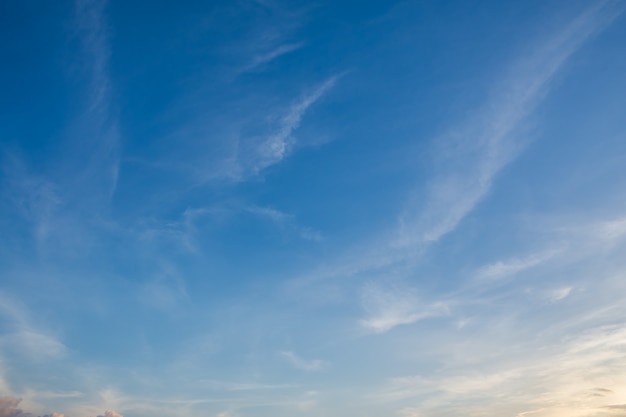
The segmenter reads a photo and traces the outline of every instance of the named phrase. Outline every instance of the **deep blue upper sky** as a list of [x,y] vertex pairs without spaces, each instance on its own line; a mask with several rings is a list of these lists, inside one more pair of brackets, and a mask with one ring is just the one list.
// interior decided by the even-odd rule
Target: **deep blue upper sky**
[[297,1],[261,0],[211,1],[84,0],[48,2],[26,1],[0,3],[0,416],[94,416],[327,417],[426,417],[459,416],[620,417],[626,403],[626,113],[626,26],[623,0],[565,1]]

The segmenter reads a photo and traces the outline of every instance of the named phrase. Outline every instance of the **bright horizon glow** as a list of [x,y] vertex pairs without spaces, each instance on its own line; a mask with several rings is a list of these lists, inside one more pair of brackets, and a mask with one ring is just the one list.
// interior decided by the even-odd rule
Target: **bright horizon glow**
[[3,99],[0,156],[0,417],[147,417],[151,416],[264,417],[626,417],[626,40],[625,0],[497,2],[433,1],[301,2],[258,0],[200,2],[69,0],[45,3],[6,2],[0,5]]

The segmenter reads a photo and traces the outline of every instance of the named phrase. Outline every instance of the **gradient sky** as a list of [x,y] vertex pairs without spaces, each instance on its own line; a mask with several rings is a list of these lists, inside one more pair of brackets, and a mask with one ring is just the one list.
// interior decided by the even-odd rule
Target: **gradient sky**
[[626,0],[410,1],[153,0],[0,1],[0,397],[0,417],[51,415],[125,417],[171,416],[248,417],[626,417]]

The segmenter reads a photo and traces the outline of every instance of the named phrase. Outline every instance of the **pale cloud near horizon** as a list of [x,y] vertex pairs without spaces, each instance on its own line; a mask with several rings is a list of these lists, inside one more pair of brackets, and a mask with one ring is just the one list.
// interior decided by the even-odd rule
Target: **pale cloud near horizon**
[[[397,377],[389,381],[388,387],[380,393],[379,400],[385,402],[405,401],[412,398],[422,405],[411,410],[414,414],[428,417],[463,409],[466,416],[502,415],[533,415],[549,417],[586,416],[612,404],[623,403],[626,398],[626,365],[623,354],[624,327],[620,325],[608,325],[591,329],[564,342],[554,341],[543,345],[544,354],[526,352],[524,356],[516,355],[516,359],[497,356],[487,341],[476,341],[471,344],[487,345],[479,355],[472,358],[482,366],[465,366],[461,363],[448,365],[437,373],[430,376]],[[493,401],[494,398],[507,398],[507,401]]]
[[[0,417],[33,417],[32,412],[25,411],[17,407],[23,402],[21,398],[10,396],[0,397]],[[98,415],[98,417],[123,417],[122,415],[112,410],[106,410],[103,415]],[[42,417],[65,417],[67,415],[56,412],[43,415]],[[79,416],[72,416],[75,417],[81,417]]]
[[[601,164],[604,153],[623,151],[606,146],[597,128],[569,141],[568,130],[579,127],[569,115],[588,107],[568,107],[567,99],[588,93],[577,81],[560,88],[561,74],[587,79],[597,68],[580,70],[570,59],[622,12],[624,1],[602,0],[586,5],[527,9],[518,28],[480,27],[472,37],[504,31],[532,37],[543,24],[566,23],[548,37],[539,35],[527,50],[511,50],[508,39],[477,56],[476,68],[452,68],[449,77],[436,66],[421,69],[420,53],[450,43],[449,35],[426,43],[405,39],[416,28],[414,19],[371,21],[379,6],[344,21],[343,8],[332,4],[312,14],[310,31],[336,24],[327,34],[287,29],[257,41],[257,24],[276,21],[267,7],[273,0],[248,0],[220,5],[197,3],[198,13],[164,4],[139,20],[145,10],[105,0],[72,0],[78,62],[84,72],[68,83],[67,96],[85,98],[50,116],[63,144],[24,129],[24,159],[6,151],[0,184],[7,210],[4,273],[7,278],[0,291],[0,394],[0,417],[122,417],[171,416],[248,417],[346,415],[417,417],[626,417],[626,262],[626,210],[602,199],[625,181],[612,171],[580,170],[579,159]],[[513,55],[510,68],[487,81],[488,95],[472,85],[450,105],[448,91],[459,83],[472,83]],[[579,55],[598,56],[597,67],[608,67],[624,26]],[[330,123],[343,138],[327,148],[295,154],[320,143],[308,138]],[[137,160],[158,161],[152,166],[119,166],[122,152],[137,153]],[[532,129],[545,122],[565,137],[543,141]],[[456,14],[443,9],[425,17],[457,26]],[[196,33],[203,12],[222,26]],[[352,27],[359,29],[327,51],[323,45]],[[240,23],[252,33],[231,24],[247,13],[260,18]],[[459,106],[476,99],[480,103],[464,117]],[[594,140],[603,149],[594,155],[584,153]],[[446,63],[463,59],[441,48]],[[586,182],[584,187],[567,175],[577,170]],[[416,110],[432,106],[422,116],[430,121],[421,126]],[[348,81],[338,67],[358,68]],[[541,115],[543,102],[560,117]],[[561,20],[580,7],[586,10],[572,20]],[[395,78],[404,69],[420,67],[418,72]],[[494,3],[493,16],[511,8]],[[428,83],[424,96],[414,97],[415,90]],[[593,100],[615,98],[600,90]],[[18,108],[16,120],[32,113]],[[451,49],[455,54],[475,41]],[[43,80],[53,69],[40,69]],[[574,156],[560,150],[571,145]],[[62,7],[51,19],[69,11]]]

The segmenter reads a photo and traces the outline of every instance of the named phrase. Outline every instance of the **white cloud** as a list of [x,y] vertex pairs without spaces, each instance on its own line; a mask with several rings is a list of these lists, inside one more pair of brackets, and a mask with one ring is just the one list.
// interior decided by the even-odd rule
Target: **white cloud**
[[38,329],[32,322],[32,320],[25,309],[0,292],[0,316],[5,316],[13,330],[6,332],[0,338],[0,347],[13,350],[17,354],[29,356],[32,359],[40,360],[57,358],[63,356],[67,350],[66,346],[56,338]]
[[409,206],[402,218],[399,236],[397,244],[403,246],[435,242],[454,230],[489,192],[498,173],[518,155],[528,141],[524,136],[523,123],[549,91],[552,80],[571,55],[577,51],[586,40],[606,26],[620,13],[612,7],[612,1],[595,3],[585,12],[554,36],[539,46],[513,69],[508,77],[503,78],[492,100],[486,103],[479,114],[440,143],[439,163],[443,168],[434,178],[425,197],[424,209],[416,213],[414,204]]
[[278,46],[267,52],[260,54],[256,55],[250,64],[245,67],[241,72],[248,72],[253,71],[266,64],[282,56],[295,51],[301,48],[304,44],[299,42],[297,43],[287,43]]
[[244,211],[266,218],[278,225],[279,227],[289,229],[297,234],[301,239],[312,241],[319,241],[323,239],[322,234],[310,227],[302,226],[297,224],[295,216],[270,207],[262,207],[254,205],[251,205],[244,207]]
[[85,66],[88,85],[87,98],[88,106],[81,122],[88,127],[81,134],[80,140],[75,142],[78,153],[82,155],[80,163],[86,163],[81,168],[79,178],[83,181],[89,181],[89,185],[84,186],[87,191],[91,192],[94,183],[106,190],[106,194],[110,199],[116,190],[119,173],[120,159],[119,154],[120,142],[117,120],[112,111],[112,83],[109,73],[111,50],[106,14],[107,0],[75,0],[75,24],[83,45],[83,55],[79,63]]
[[430,303],[422,301],[414,289],[406,288],[402,288],[392,287],[383,289],[372,285],[366,285],[363,291],[363,306],[367,313],[367,317],[361,320],[361,325],[370,330],[379,333],[385,332],[397,326],[407,324],[411,324],[423,319],[433,317],[445,315],[449,314],[449,308],[445,303],[441,302]]
[[534,253],[527,257],[519,259],[511,259],[504,261],[500,261],[490,264],[484,266],[479,269],[476,274],[477,278],[484,280],[495,280],[514,275],[537,266],[546,262],[553,258],[560,250],[550,250]]
[[[530,141],[524,129],[528,118],[548,93],[555,76],[573,54],[590,38],[611,23],[622,12],[610,1],[599,1],[555,34],[539,43],[512,67],[510,71],[494,84],[494,92],[473,117],[435,143],[435,157],[438,169],[435,173],[426,192],[419,200],[410,198],[399,218],[397,227],[373,237],[369,242],[356,246],[335,261],[289,283],[290,291],[296,289],[301,293],[305,285],[307,294],[313,294],[310,285],[321,280],[350,277],[373,271],[384,273],[394,266],[412,263],[422,255],[425,249],[454,230],[490,191],[496,177],[505,166],[513,161]],[[493,264],[481,273],[494,277],[516,273],[546,261],[531,258]],[[605,235],[620,236],[623,223],[614,223],[601,230]],[[395,320],[389,320],[389,324],[372,322],[368,325],[383,329],[394,324]]]
[[[596,327],[574,338],[554,340],[552,344],[542,346],[542,352],[526,352],[525,356],[514,355],[494,356],[494,350],[497,346],[483,350],[479,356],[467,361],[472,367],[449,363],[438,372],[430,376],[419,375],[392,379],[380,399],[386,402],[415,400],[421,405],[409,410],[416,415],[427,417],[454,414],[463,409],[463,415],[474,417],[489,415],[533,415],[545,417],[587,416],[601,411],[610,405],[623,403],[626,398],[626,361],[623,353],[626,330],[622,325]],[[488,345],[477,339],[474,343]]]
[[568,297],[571,293],[573,289],[572,287],[561,287],[548,292],[548,299],[553,302],[559,301],[564,299]]
[[85,61],[89,66],[91,86],[90,89],[90,104],[91,110],[100,112],[107,110],[111,84],[108,72],[109,61],[111,53],[108,38],[108,30],[104,16],[105,8],[107,5],[107,0],[75,0],[76,18],[76,25],[81,34],[85,52],[88,55],[89,59]]
[[279,162],[287,156],[291,151],[296,142],[292,134],[299,126],[304,115],[308,109],[334,86],[339,77],[334,75],[314,89],[297,102],[290,106],[286,113],[279,120],[279,126],[274,132],[253,141],[250,151],[250,155],[246,156],[250,160],[244,160],[240,162],[255,174],[266,168]]
[[264,390],[287,389],[293,388],[296,386],[289,384],[266,384],[254,382],[232,382],[213,380],[202,380],[201,383],[206,384],[209,388],[228,391],[251,391]]
[[330,364],[326,361],[320,359],[306,360],[300,357],[294,353],[290,351],[281,351],[280,355],[286,359],[291,365],[300,370],[307,371],[318,371],[323,369]]
[[601,240],[610,241],[614,242],[620,240],[626,236],[626,217],[622,217],[615,219],[599,223],[595,225],[592,230],[592,234]]
[[[21,411],[23,410],[16,407],[21,403],[22,399],[16,397],[6,396],[4,397],[0,397],[0,417],[33,417],[32,413]],[[53,412],[42,417],[65,417],[64,414]]]
[[104,416],[97,416],[100,417],[123,417],[122,415],[114,411],[110,410],[106,410],[104,414]]
[[13,203],[19,214],[33,225],[33,236],[39,248],[49,239],[59,233],[55,225],[59,222],[58,213],[63,203],[60,193],[60,187],[42,176],[32,172],[21,159],[14,154],[5,153],[3,164],[5,198]]
[[56,358],[65,354],[67,350],[66,346],[55,338],[41,333],[28,330],[23,330],[16,333],[3,336],[1,340],[13,347],[22,354],[26,354],[34,358]]

